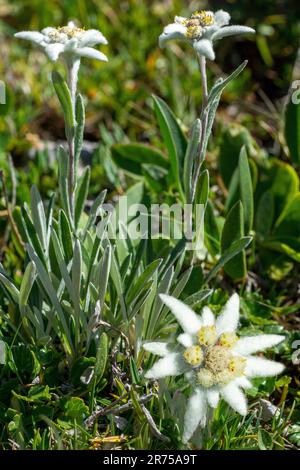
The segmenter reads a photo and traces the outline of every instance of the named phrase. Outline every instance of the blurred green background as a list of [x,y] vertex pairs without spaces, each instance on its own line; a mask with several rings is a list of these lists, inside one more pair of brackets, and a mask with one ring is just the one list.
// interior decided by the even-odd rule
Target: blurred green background
[[52,66],[42,52],[35,46],[24,41],[17,40],[12,36],[16,31],[29,30],[38,30],[50,25],[59,26],[71,19],[76,19],[81,27],[101,29],[110,44],[102,49],[109,57],[108,65],[84,59],[81,71],[80,90],[88,98],[86,139],[93,141],[99,140],[99,123],[103,123],[110,130],[116,122],[129,137],[144,141],[151,140],[154,132],[151,119],[151,94],[155,93],[163,97],[185,123],[190,124],[201,101],[200,85],[197,64],[190,49],[173,44],[171,50],[161,51],[158,46],[158,37],[165,25],[172,22],[175,14],[188,15],[195,9],[204,8],[215,10],[222,8],[231,12],[233,23],[241,23],[255,28],[258,33],[256,37],[229,38],[217,45],[217,61],[210,64],[211,75],[229,72],[245,59],[249,60],[248,69],[223,97],[223,105],[230,105],[229,111],[221,118],[247,122],[248,128],[254,131],[257,137],[268,141],[268,126],[256,125],[260,113],[269,112],[268,99],[275,104],[287,94],[299,45],[299,27],[300,3],[295,0],[262,0],[185,1],[181,0],[147,1],[136,0],[118,1],[81,0],[77,1],[0,0],[0,35],[1,47],[0,78],[7,83],[9,98],[7,106],[0,111],[2,115],[10,111],[6,119],[1,119],[0,126],[2,147],[8,146],[8,150],[18,154],[17,148],[25,138],[24,146],[38,145],[38,138],[54,139],[63,136],[63,124],[49,81],[49,76]]

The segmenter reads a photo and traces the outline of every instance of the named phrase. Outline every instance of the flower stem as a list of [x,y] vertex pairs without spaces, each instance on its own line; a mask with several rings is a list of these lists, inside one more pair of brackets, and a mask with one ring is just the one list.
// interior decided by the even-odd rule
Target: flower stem
[[202,87],[202,100],[201,119],[202,129],[201,136],[199,144],[199,150],[197,159],[195,164],[194,171],[194,175],[192,185],[191,197],[192,203],[194,202],[197,186],[201,168],[203,148],[204,145],[208,122],[208,115],[207,111],[208,95],[207,72],[206,67],[206,58],[202,56],[198,56],[201,77]]
[[[74,159],[75,149],[75,143],[74,132],[68,139],[69,155],[69,179],[68,184],[69,196],[70,210],[73,222],[75,218],[75,209],[74,207],[75,203],[74,199],[75,185],[75,163]],[[80,59],[71,58],[67,63],[68,79],[68,84],[71,96],[73,112],[75,118],[75,108],[77,88],[79,67],[80,67]]]

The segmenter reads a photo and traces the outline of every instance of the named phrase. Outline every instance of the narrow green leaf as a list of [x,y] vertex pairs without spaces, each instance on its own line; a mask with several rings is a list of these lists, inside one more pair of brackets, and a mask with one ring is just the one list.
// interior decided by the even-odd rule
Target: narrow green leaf
[[88,165],[84,171],[84,172],[79,181],[78,184],[76,191],[75,202],[75,227],[77,227],[79,223],[80,219],[80,218],[85,207],[86,201],[88,195],[90,180],[90,168]]
[[201,137],[201,122],[198,118],[192,127],[191,135],[189,139],[185,157],[184,159],[183,182],[187,201],[190,202],[192,181],[193,170],[195,162],[197,158],[197,154],[199,150],[199,144]]
[[47,233],[46,218],[42,200],[39,192],[36,186],[34,184],[31,189],[31,214],[34,225],[41,244],[44,252],[46,252],[47,248]]
[[101,380],[104,374],[108,358],[108,338],[105,332],[100,337],[99,343],[96,356],[95,373],[95,377],[98,383]]
[[254,210],[253,190],[251,174],[246,149],[247,148],[243,147],[240,154],[239,163],[239,168],[240,190],[241,199],[243,206],[244,212],[245,234],[249,234],[252,229],[253,224]]
[[183,174],[184,158],[186,153],[187,145],[186,139],[172,111],[164,101],[157,96],[153,96],[154,102],[155,110],[162,135],[166,146],[168,150],[173,176],[180,194],[183,196],[182,184],[181,183],[181,178]]
[[205,280],[205,284],[206,284],[218,273],[221,268],[239,253],[245,249],[251,243],[252,239],[252,237],[244,237],[239,240],[234,242],[233,242],[229,249],[221,256],[219,260],[214,267],[210,272],[206,278]]
[[20,289],[19,305],[22,306],[26,306],[28,301],[29,296],[36,278],[36,267],[34,263],[35,262],[30,262],[27,266],[23,277]]
[[71,228],[68,220],[64,211],[60,209],[59,216],[59,235],[64,251],[65,257],[67,264],[72,259],[73,255],[73,241],[72,237]]
[[66,135],[68,139],[73,137],[74,133],[75,125],[75,120],[70,91],[67,84],[62,77],[57,71],[52,71],[52,80],[54,88],[62,108],[64,116],[66,127]]
[[215,85],[211,88],[209,95],[208,101],[209,103],[214,101],[217,96],[224,90],[226,86],[240,74],[245,68],[248,62],[249,61],[245,61],[239,66],[238,66],[236,70],[231,74],[227,77],[221,81],[222,80],[218,80]]

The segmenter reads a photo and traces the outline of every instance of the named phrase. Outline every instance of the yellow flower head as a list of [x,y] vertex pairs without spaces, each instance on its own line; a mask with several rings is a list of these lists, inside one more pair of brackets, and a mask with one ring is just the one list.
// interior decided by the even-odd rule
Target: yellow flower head
[[219,343],[220,345],[228,348],[232,348],[235,344],[237,342],[238,338],[235,333],[231,332],[222,333],[219,339]]
[[202,363],[203,359],[203,353],[201,347],[198,345],[194,345],[185,350],[183,354],[184,357],[187,363],[193,366],[198,366]]
[[211,346],[215,344],[217,340],[217,334],[216,327],[214,326],[203,326],[198,332],[197,337],[198,335],[198,340],[201,345],[207,346]]

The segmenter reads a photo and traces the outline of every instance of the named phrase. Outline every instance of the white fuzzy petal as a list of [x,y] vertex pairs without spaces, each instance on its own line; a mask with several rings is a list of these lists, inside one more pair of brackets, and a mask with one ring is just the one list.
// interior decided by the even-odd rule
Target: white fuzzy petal
[[209,307],[204,307],[202,311],[201,319],[202,321],[202,326],[213,326],[215,323],[215,318],[213,313]]
[[223,398],[232,408],[240,414],[244,416],[247,414],[247,401],[244,394],[235,384],[231,383],[220,389],[220,391]]
[[256,357],[247,357],[247,363],[245,372],[248,377],[263,377],[274,376],[280,374],[284,369],[284,365],[273,361],[262,358]]
[[109,61],[108,60],[107,56],[101,52],[89,47],[85,47],[81,48],[78,48],[75,53],[81,57],[84,57],[93,59],[105,62]]
[[37,44],[39,44],[43,43],[44,39],[44,35],[42,33],[34,31],[25,31],[23,32],[19,32],[15,34],[15,37],[21,39],[27,40]]
[[170,376],[176,376],[182,374],[189,368],[183,358],[182,354],[174,352],[176,353],[171,353],[156,362],[153,366],[145,375],[146,378],[151,379],[157,379]]
[[245,377],[239,377],[235,379],[234,382],[235,385],[244,389],[251,388],[252,386],[251,382]]
[[143,348],[147,351],[153,354],[163,357],[167,355],[171,352],[169,347],[168,344],[169,343],[161,342],[149,342],[143,344]]
[[191,335],[195,335],[198,332],[202,325],[201,321],[198,315],[196,315],[194,311],[182,302],[175,298],[161,293],[160,297],[166,306],[167,305],[185,332]]
[[285,340],[284,336],[268,334],[261,334],[263,335],[252,336],[240,338],[234,347],[234,352],[243,355],[249,355],[262,350],[272,347],[280,343]]
[[215,58],[215,54],[213,48],[212,42],[208,39],[201,39],[198,41],[193,42],[193,46],[196,51],[200,56],[204,56],[206,58],[210,60],[214,60]]
[[221,28],[213,34],[211,39],[214,41],[222,39],[222,38],[241,34],[254,33],[255,33],[255,30],[249,27],[237,25],[233,25],[235,26],[226,26],[222,28]]
[[216,408],[218,404],[220,397],[219,391],[218,390],[210,389],[206,391],[207,397],[207,401],[209,405],[213,408]]
[[193,345],[193,338],[190,334],[186,333],[182,333],[184,334],[180,334],[177,338],[177,341],[183,346],[186,348],[187,348]]
[[45,51],[51,61],[57,61],[58,58],[60,54],[64,52],[65,48],[64,44],[56,43],[52,43],[54,44],[49,44],[45,47]]
[[93,29],[90,29],[85,32],[83,36],[80,40],[80,45],[81,47],[88,46],[93,46],[97,44],[101,44],[105,45],[109,44],[107,40],[101,32]]
[[186,40],[186,34],[187,30],[185,26],[179,23],[174,23],[168,25],[160,36],[159,39],[159,44],[161,48],[165,47],[166,42],[170,40],[176,39],[181,40]]
[[231,18],[229,13],[223,10],[218,10],[214,15],[215,21],[217,24],[220,27],[228,25],[230,21],[230,17]]
[[197,388],[190,397],[188,401],[184,421],[183,443],[185,443],[189,441],[199,424],[203,427],[205,426],[206,419],[207,405],[206,400],[205,393],[201,388]]
[[53,32],[57,31],[56,28],[51,27],[47,27],[45,28],[41,31],[43,35],[48,35],[52,33]]
[[174,22],[177,24],[184,24],[184,23],[187,19],[185,17],[179,16],[175,16]]
[[216,319],[216,326],[218,335],[219,335],[225,332],[233,332],[237,329],[239,320],[239,314],[240,302],[238,294],[233,294],[224,307],[222,311],[220,316]]
[[76,23],[75,25],[74,21],[69,21],[67,25],[68,27],[73,29],[76,28]]

